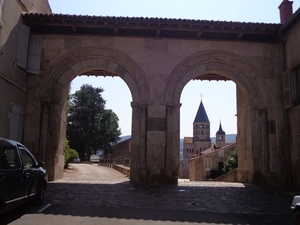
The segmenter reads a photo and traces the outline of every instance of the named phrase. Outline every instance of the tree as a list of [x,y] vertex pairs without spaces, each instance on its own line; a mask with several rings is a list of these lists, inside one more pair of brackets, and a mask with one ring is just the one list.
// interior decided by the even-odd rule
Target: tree
[[99,149],[104,150],[117,141],[121,133],[119,128],[117,115],[110,110],[105,110],[105,101],[100,94],[104,91],[102,88],[96,88],[86,84],[81,86],[81,89],[70,96],[70,104],[68,116],[67,133],[67,137],[70,142],[70,146],[78,151],[81,159],[88,160],[91,154],[95,154]]
[[238,155],[237,148],[233,150],[230,155],[229,155],[224,163],[223,171],[226,173],[227,173],[233,170],[238,167]]
[[110,110],[105,110],[102,117],[101,125],[100,134],[102,138],[102,144],[101,148],[104,152],[105,155],[109,153],[112,153],[112,144],[115,144],[118,139],[119,141],[121,133],[120,129],[118,129],[118,120],[119,120],[117,116],[113,111],[109,109]]

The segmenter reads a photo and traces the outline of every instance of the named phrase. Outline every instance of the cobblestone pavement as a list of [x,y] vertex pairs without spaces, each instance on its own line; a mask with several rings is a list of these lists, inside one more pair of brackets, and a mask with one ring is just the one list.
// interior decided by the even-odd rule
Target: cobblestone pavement
[[[185,180],[179,180],[178,186],[164,185],[139,185],[131,184],[128,178],[113,169],[96,165],[78,164],[71,164],[71,167],[65,171],[63,179],[53,182],[49,182],[45,199],[46,203],[94,206],[117,207],[155,209],[180,210],[206,212],[250,214],[263,215],[290,215],[291,213],[289,209],[293,196],[289,191],[263,187],[249,184],[218,182],[192,182]],[[97,176],[99,168],[101,171],[102,176]]]

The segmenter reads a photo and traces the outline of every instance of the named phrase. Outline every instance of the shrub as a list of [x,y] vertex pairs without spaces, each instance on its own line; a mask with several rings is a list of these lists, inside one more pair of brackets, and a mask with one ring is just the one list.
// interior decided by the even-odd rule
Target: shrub
[[66,139],[65,148],[65,167],[67,167],[69,162],[72,162],[74,159],[79,158],[79,153],[74,149],[70,148],[69,143],[68,139],[67,141]]
[[227,173],[233,170],[238,167],[238,154],[237,149],[234,149],[231,153],[227,158],[224,163],[223,171],[226,173]]

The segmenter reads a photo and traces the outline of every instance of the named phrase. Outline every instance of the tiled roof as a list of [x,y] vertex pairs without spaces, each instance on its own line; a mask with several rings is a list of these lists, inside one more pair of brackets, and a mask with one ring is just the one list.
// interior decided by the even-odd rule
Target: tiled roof
[[281,24],[251,23],[202,20],[183,19],[161,18],[135,17],[94,16],[59,14],[24,13],[22,15],[24,21],[31,29],[32,33],[70,34],[81,34],[111,36],[123,36],[146,37],[174,38],[195,39],[246,41],[265,42],[276,42],[278,39],[278,31]]
[[231,147],[237,144],[238,143],[231,143],[229,144],[224,146],[218,149],[210,148],[207,149],[201,152],[201,155],[192,157],[190,160],[198,160],[202,157],[204,156],[208,156],[209,154],[217,152]]

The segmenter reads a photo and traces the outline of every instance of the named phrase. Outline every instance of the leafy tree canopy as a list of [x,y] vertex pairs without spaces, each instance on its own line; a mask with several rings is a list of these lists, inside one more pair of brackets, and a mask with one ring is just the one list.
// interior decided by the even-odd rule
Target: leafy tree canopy
[[236,149],[232,151],[230,155],[229,155],[224,163],[223,171],[226,173],[227,173],[233,170],[238,167],[238,156],[237,147]]
[[96,88],[86,84],[81,86],[81,89],[70,96],[69,107],[67,130],[67,137],[71,147],[77,150],[80,154],[80,158],[84,160],[88,160],[90,155],[95,153],[99,150],[103,150],[105,153],[111,151],[111,145],[117,142],[121,133],[119,128],[117,115],[111,110],[105,109],[105,101],[100,94],[104,91],[102,88]]

